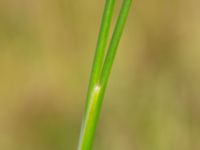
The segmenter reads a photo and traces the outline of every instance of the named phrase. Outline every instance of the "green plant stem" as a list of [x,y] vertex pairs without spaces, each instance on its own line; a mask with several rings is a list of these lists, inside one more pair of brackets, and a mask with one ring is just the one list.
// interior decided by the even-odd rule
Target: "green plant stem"
[[[122,5],[118,19],[114,30],[108,50],[105,60],[103,65],[103,62],[104,52],[106,41],[102,41],[103,45],[102,49],[97,49],[93,65],[93,69],[92,69],[90,81],[87,98],[86,109],[83,120],[82,125],[79,143],[78,150],[91,150],[94,138],[94,136],[99,116],[105,91],[108,81],[112,66],[116,53],[116,52],[124,27],[128,14],[131,4],[132,0],[124,0]],[[111,10],[110,9],[109,21],[106,27],[110,26],[110,22],[112,15],[113,7],[113,5]],[[106,9],[108,9],[108,4],[111,4],[111,1],[107,0],[107,1],[104,13],[104,18],[105,16]],[[107,36],[101,40],[107,40],[108,33],[104,33]],[[106,23],[102,22],[102,26],[105,25],[105,24]],[[107,32],[110,30],[107,27]],[[97,42],[101,44],[101,41]],[[114,0],[112,4],[114,5]],[[102,21],[106,21],[104,19]]]
[[108,50],[104,63],[100,78],[100,80],[99,84],[104,88],[106,87],[111,70],[114,60],[119,43],[127,18],[132,1],[133,0],[124,0],[122,5],[118,19],[114,30],[110,44]]
[[98,39],[97,43],[96,50],[93,62],[92,69],[90,77],[90,81],[89,83],[86,101],[85,111],[83,117],[81,130],[78,147],[78,150],[84,150],[86,146],[85,146],[88,140],[88,134],[86,134],[86,126],[87,122],[86,119],[88,115],[87,111],[90,109],[89,106],[90,102],[93,98],[93,92],[94,88],[98,81],[100,77],[102,66],[104,58],[105,50],[107,43],[107,41],[111,24],[111,20],[113,15],[113,11],[115,3],[116,0],[106,0],[105,6],[101,23],[100,31],[99,32]]
[[111,20],[113,15],[113,11],[115,3],[116,0],[106,0],[104,11],[101,23],[100,31],[98,37],[98,38],[95,55],[94,57],[92,69],[90,78],[90,82],[89,84],[87,97],[86,102],[86,110],[87,110],[88,105],[92,91],[93,90],[95,85],[98,81],[100,77],[101,73],[102,66],[104,58],[105,50],[107,43],[109,32],[111,24]]

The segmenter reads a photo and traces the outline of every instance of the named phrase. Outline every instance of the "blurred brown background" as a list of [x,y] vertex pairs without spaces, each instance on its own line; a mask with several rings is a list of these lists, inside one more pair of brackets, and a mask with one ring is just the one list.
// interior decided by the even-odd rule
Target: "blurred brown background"
[[[0,0],[0,150],[75,150],[77,145],[82,115],[83,111],[92,60],[105,0]],[[200,17],[200,1],[194,0],[134,0],[134,4],[131,10],[127,24],[119,48],[110,79],[95,140],[94,150],[200,150],[200,144]],[[121,1],[119,0],[116,7],[115,20]]]

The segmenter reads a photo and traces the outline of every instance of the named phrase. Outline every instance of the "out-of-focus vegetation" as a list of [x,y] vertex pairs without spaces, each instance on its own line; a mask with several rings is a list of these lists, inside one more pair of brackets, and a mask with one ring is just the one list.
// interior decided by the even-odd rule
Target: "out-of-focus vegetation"
[[[0,7],[0,134],[0,150],[71,150],[76,149],[87,88],[88,80],[103,8],[104,1],[84,0],[0,0]],[[150,1],[146,0],[135,0],[119,49],[112,73],[104,103],[100,122],[96,136],[94,148],[96,150],[200,150],[200,145],[200,28],[200,2],[195,0],[175,0],[171,1],[157,0]]]

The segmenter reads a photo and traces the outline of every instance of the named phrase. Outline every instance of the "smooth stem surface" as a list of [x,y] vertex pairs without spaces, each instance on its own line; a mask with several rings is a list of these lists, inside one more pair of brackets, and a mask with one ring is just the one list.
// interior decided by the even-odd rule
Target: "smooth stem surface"
[[116,0],[106,0],[105,6],[101,23],[101,25],[99,33],[98,38],[95,55],[94,57],[92,69],[90,77],[90,79],[87,96],[85,110],[83,118],[82,123],[81,131],[79,139],[78,150],[86,150],[87,144],[89,140],[89,136],[90,137],[92,136],[87,133],[86,128],[87,122],[88,122],[86,118],[88,117],[88,110],[92,108],[89,107],[89,105],[94,98],[94,94],[93,93],[96,85],[100,77],[102,66],[104,58],[105,50],[107,43],[107,41],[111,24],[112,16],[115,3]]
[[[92,71],[90,80],[89,91],[88,90],[86,109],[82,125],[81,133],[79,143],[78,150],[91,150],[94,138],[94,136],[98,120],[105,91],[108,81],[112,66],[115,56],[116,52],[124,27],[128,14],[131,4],[132,0],[124,0],[121,9],[113,34],[108,50],[104,63],[102,68],[102,66],[104,53],[101,51],[102,52],[96,52],[94,63],[93,68],[92,70],[96,70],[96,72]],[[97,54],[98,54],[100,53],[100,55],[101,59],[96,58]],[[95,67],[99,68],[98,69],[94,68]]]
[[104,63],[102,71],[100,78],[100,80],[99,84],[103,86],[105,88],[108,81],[109,76],[111,71],[112,66],[116,53],[117,49],[125,24],[129,11],[132,1],[133,0],[124,0],[122,5],[118,19],[114,30],[110,44],[108,50]]
[[112,17],[113,15],[113,11],[115,3],[116,0],[106,0],[104,11],[101,23],[101,25],[98,38],[95,55],[94,57],[92,69],[90,78],[90,82],[89,84],[87,97],[86,102],[86,109],[87,111],[88,104],[91,96],[92,90],[93,90],[95,85],[98,81],[100,77],[102,68],[103,60],[104,60],[105,50],[107,43],[107,41],[111,24]]

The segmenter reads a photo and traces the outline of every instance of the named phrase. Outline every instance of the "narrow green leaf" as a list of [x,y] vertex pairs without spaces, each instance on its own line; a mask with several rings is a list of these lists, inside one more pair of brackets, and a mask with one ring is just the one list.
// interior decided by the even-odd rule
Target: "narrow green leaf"
[[[83,119],[80,137],[79,143],[78,150],[91,150],[94,138],[96,128],[98,120],[100,113],[102,103],[105,91],[108,81],[113,63],[116,53],[116,52],[124,27],[129,11],[132,1],[133,0],[124,0],[122,4],[122,5],[116,25],[114,30],[110,44],[108,50],[105,60],[103,65],[104,52],[106,41],[100,41],[97,43],[103,43],[103,47],[99,49],[97,49],[93,65],[93,69],[92,69],[89,87],[88,91],[86,109],[85,114]],[[105,11],[105,13],[107,8],[108,10],[108,4],[111,4],[111,1],[107,0]],[[102,40],[107,40],[108,33],[106,33],[106,38],[102,38]],[[111,15],[110,15],[108,20],[111,21]],[[107,23],[102,22],[102,25],[105,25]],[[109,21],[109,25],[107,26],[111,26]],[[114,0],[112,4],[114,5]],[[107,21],[103,19],[102,21]],[[107,32],[110,30],[106,30]]]
[[90,101],[93,100],[93,93],[96,85],[100,77],[105,53],[105,49],[107,44],[107,41],[111,24],[112,17],[113,15],[113,11],[115,3],[116,0],[106,0],[105,6],[102,19],[97,43],[96,50],[93,62],[92,70],[91,72],[90,79],[87,96],[85,110],[82,123],[81,131],[79,141],[78,150],[86,150],[88,149],[87,146],[90,141],[91,136],[92,137],[89,133],[88,135],[88,130],[86,130],[86,126],[88,123],[88,121],[86,122],[88,115],[87,116],[89,108],[90,110],[89,104],[93,102]]
[[[105,49],[107,44],[108,37],[111,24],[112,17],[113,15],[113,11],[115,3],[116,0],[106,0],[104,11],[101,23],[101,25],[98,38],[95,55],[94,57],[92,69],[91,73],[89,86],[88,90],[88,94],[87,97],[90,97],[91,92],[93,89],[95,85],[98,81],[100,77],[105,53]],[[87,107],[89,102],[89,98],[87,98],[87,102],[86,109]]]

